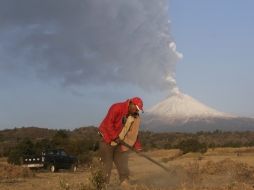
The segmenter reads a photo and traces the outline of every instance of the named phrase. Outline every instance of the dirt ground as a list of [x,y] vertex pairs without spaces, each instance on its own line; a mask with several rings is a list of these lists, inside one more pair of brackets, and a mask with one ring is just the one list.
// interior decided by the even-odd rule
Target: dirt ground
[[[156,150],[144,153],[169,168],[170,172],[166,172],[159,167],[144,158],[132,153],[130,155],[129,161],[131,189],[148,190],[202,190],[206,189],[209,190],[245,190],[254,189],[254,148],[220,148],[211,150],[204,154],[190,153],[184,155],[180,155],[178,150]],[[7,164],[5,159],[1,159],[0,164],[2,168],[2,174],[0,174],[0,190],[62,190],[66,189],[71,190],[73,189],[82,190],[86,189],[86,185],[90,183],[89,177],[91,176],[89,168],[79,168],[77,172],[73,173],[68,171],[63,170],[56,173],[50,173],[46,171],[37,171],[33,174],[26,172],[26,176],[5,176],[6,173],[17,169],[3,169],[2,167]],[[118,189],[118,183],[119,183],[116,170],[114,167],[111,177],[111,185],[107,189]]]

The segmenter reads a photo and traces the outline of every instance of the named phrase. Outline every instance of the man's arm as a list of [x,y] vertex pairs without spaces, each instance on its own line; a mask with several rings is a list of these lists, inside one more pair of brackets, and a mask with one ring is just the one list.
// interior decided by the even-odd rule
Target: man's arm
[[118,133],[119,135],[118,129],[115,128],[117,114],[117,110],[114,109],[114,107],[111,107],[108,112],[106,116],[101,125],[102,126],[100,130],[102,133],[104,139],[106,143],[111,143],[109,142],[113,141],[118,138]]

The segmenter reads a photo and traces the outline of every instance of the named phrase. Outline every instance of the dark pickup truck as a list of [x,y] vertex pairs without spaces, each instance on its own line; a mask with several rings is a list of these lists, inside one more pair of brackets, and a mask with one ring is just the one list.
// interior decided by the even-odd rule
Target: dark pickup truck
[[74,173],[77,169],[77,159],[74,157],[66,154],[66,152],[62,149],[53,149],[55,150],[50,150],[42,152],[43,153],[39,156],[27,156],[23,157],[23,166],[31,168],[43,168],[48,169],[52,172],[56,172],[59,169],[69,169],[73,171]]

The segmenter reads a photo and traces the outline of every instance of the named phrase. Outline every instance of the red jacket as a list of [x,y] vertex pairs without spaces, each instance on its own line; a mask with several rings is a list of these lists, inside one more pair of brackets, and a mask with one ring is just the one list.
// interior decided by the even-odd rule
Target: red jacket
[[[106,116],[102,122],[99,127],[99,130],[102,135],[105,142],[109,144],[118,137],[123,127],[123,122],[122,124],[123,117],[127,117],[128,114],[129,100],[127,100],[124,102],[116,103],[114,104],[110,107]],[[137,140],[134,145],[134,148],[138,150],[141,150],[141,145],[138,139]]]

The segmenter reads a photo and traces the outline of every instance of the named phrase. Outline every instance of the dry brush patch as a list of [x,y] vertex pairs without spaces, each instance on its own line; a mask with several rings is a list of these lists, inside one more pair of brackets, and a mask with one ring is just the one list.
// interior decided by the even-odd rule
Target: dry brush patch
[[212,148],[208,149],[208,151],[204,154],[208,156],[214,155],[218,155],[233,154],[237,154],[241,153],[239,154],[248,153],[254,153],[254,147],[245,147],[235,148],[226,147],[222,148]]
[[81,182],[79,183],[72,183],[68,182],[68,180],[64,178],[60,178],[59,180],[59,184],[60,190],[92,190],[87,185]]
[[[234,161],[228,158],[217,162],[212,161],[208,161],[201,165],[199,161],[197,160],[187,163],[184,167],[186,171],[188,178],[183,188],[188,189],[215,189],[213,188],[224,190],[254,189],[253,183],[254,179],[254,168],[245,163]],[[220,180],[217,180],[219,176]],[[224,183],[220,182],[224,181]]]
[[254,180],[254,168],[245,163],[234,161],[231,159],[228,158],[218,162],[208,161],[207,161],[203,167],[201,172],[205,174],[215,175],[219,175],[223,174],[226,175],[230,175],[234,181],[245,183],[253,182]]
[[33,177],[35,176],[35,173],[28,168],[23,168],[25,167],[18,166],[7,164],[0,163],[0,183],[7,182],[14,182],[18,180],[26,178]]
[[241,183],[232,183],[234,184],[225,185],[227,186],[217,187],[208,187],[204,186],[198,187],[189,187],[187,184],[187,186],[184,184],[180,187],[174,190],[253,190],[253,186],[247,184]]

